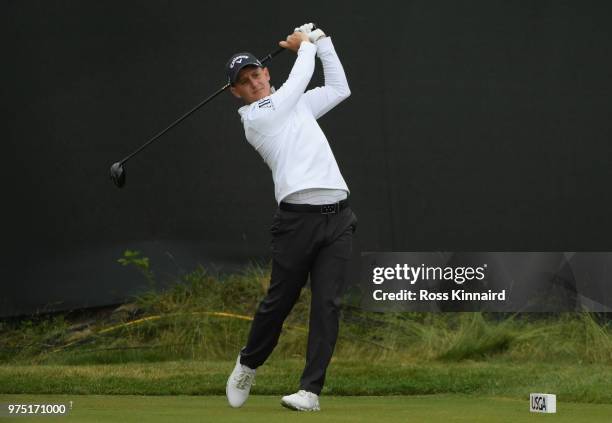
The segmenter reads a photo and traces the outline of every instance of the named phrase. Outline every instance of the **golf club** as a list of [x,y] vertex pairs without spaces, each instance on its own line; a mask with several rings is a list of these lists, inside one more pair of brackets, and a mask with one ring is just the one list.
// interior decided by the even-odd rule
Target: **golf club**
[[[164,129],[151,138],[143,145],[120,161],[113,164],[110,168],[110,177],[116,186],[120,188],[124,186],[126,181],[126,174],[124,166],[126,162],[168,131],[177,125],[193,113],[209,102],[228,88],[231,84],[227,83],[222,87],[183,115],[177,119]],[[264,64],[286,49],[281,47],[267,55],[259,61]]]

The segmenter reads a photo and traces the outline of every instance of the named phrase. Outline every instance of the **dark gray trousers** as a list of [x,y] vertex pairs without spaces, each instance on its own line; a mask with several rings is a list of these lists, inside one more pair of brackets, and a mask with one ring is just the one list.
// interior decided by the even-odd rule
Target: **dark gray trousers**
[[312,294],[306,363],[300,382],[300,388],[320,395],[324,383],[326,370],[331,359],[338,335],[339,306],[345,283],[348,264],[352,249],[352,238],[358,221],[355,215],[348,206],[337,214],[302,213],[277,210],[271,227],[273,264],[270,285],[266,295],[259,305],[251,326],[247,344],[241,351],[240,363],[255,369],[265,362],[277,344],[284,321],[296,302],[309,276]]

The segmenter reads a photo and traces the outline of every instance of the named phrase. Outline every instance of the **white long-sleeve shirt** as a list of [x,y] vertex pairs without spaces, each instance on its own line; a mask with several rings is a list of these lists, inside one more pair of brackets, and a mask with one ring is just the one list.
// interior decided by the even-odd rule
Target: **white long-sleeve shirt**
[[[286,82],[271,95],[249,105],[245,105],[238,110],[242,120],[247,140],[260,154],[271,170],[275,187],[275,197],[278,203],[291,194],[302,190],[314,188],[335,189],[349,191],[340,171],[328,142],[316,119],[322,116],[351,94],[344,71],[329,37],[325,37],[314,43],[302,42],[298,51],[296,61]],[[304,92],[312,76],[315,66],[315,53],[320,59],[323,66],[325,85]]]

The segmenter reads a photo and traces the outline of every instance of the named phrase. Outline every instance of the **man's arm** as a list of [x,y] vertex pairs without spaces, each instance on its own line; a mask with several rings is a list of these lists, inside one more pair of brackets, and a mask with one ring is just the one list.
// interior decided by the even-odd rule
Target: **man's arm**
[[317,48],[317,55],[321,61],[323,66],[325,86],[315,88],[305,93],[305,98],[312,112],[316,119],[322,116],[349,96],[351,92],[341,63],[336,53],[330,37],[323,37],[316,42]]
[[303,94],[313,74],[315,65],[314,60],[317,47],[308,41],[308,37],[300,33],[295,33],[287,37],[287,41],[280,41],[281,46],[297,52],[297,58],[286,82],[277,90],[273,94],[258,101],[249,113],[249,119],[253,124],[254,128],[260,132],[273,133],[281,129],[284,122]]

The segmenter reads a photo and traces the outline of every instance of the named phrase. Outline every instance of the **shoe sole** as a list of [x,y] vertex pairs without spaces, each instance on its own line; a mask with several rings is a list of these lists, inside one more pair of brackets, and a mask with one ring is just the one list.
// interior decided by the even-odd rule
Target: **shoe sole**
[[320,411],[320,408],[318,407],[310,409],[306,408],[299,407],[286,402],[281,400],[281,405],[284,407],[294,411],[307,411],[305,412],[314,411]]

